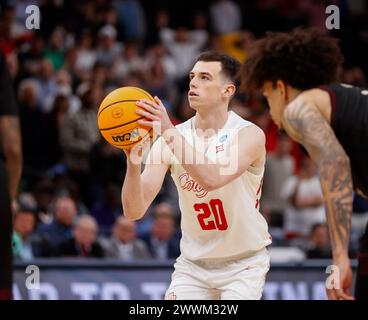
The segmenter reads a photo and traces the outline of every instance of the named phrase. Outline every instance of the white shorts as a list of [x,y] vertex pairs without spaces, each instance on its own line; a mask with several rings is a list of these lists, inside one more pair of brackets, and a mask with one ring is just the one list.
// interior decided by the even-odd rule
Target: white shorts
[[173,274],[171,283],[165,294],[165,300],[213,300],[217,299],[228,300],[257,300],[261,299],[266,276],[270,266],[270,258],[266,247],[252,255],[247,257],[229,261],[219,260],[209,262],[199,261],[191,261],[180,256],[174,265],[175,270]]

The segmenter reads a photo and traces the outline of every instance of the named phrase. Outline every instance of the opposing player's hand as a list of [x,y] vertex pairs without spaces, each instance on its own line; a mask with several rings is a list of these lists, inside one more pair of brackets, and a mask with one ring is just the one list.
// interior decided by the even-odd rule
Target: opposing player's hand
[[350,290],[352,282],[352,271],[349,258],[347,254],[345,254],[338,257],[339,258],[334,258],[333,263],[338,269],[339,273],[340,281],[338,288],[327,288],[327,295],[329,300],[354,300],[354,297],[351,295]]
[[165,107],[159,98],[155,96],[153,101],[146,99],[139,100],[136,104],[145,110],[137,109],[136,113],[146,118],[152,121],[146,120],[137,120],[138,124],[150,127],[152,127],[156,134],[163,134],[167,130],[174,127],[169,117]]

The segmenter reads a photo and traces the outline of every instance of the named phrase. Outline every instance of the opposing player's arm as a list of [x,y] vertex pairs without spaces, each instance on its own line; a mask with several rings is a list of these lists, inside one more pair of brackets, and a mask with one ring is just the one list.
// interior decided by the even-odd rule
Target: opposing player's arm
[[344,150],[338,141],[331,127],[313,103],[297,99],[288,105],[284,112],[284,127],[290,136],[302,144],[307,150],[309,154],[318,167],[320,177],[320,181],[324,197],[326,212],[330,235],[333,248],[334,258],[342,254],[347,256],[351,223],[352,205],[352,198],[353,190],[350,163],[349,159]]
[[167,171],[169,167],[169,165],[162,156],[162,142],[159,140],[154,143],[148,155],[148,159],[153,159],[146,164],[142,174],[141,171],[141,163],[137,164],[133,163],[132,159],[128,158],[127,163],[127,171],[122,190],[122,200],[124,215],[131,220],[136,220],[142,218],[150,205],[157,195],[161,188]]
[[[227,152],[225,161],[210,163],[209,159],[199,151],[189,144],[181,133],[176,129],[170,131],[169,135],[164,134],[165,139],[170,147],[171,151],[189,174],[195,180],[207,191],[211,191],[222,187],[238,177],[248,169],[248,167],[254,164],[258,161],[263,161],[265,154],[265,137],[263,131],[256,126],[248,126],[240,129],[236,137],[233,138],[230,147],[228,154]],[[199,163],[195,160],[194,163],[188,163],[187,159],[205,159]]]
[[21,174],[22,161],[21,138],[19,120],[17,116],[10,115],[8,116],[0,116],[0,133],[2,148],[6,159],[5,163],[8,171],[9,186],[10,194],[12,201],[14,201],[16,197],[19,182]]

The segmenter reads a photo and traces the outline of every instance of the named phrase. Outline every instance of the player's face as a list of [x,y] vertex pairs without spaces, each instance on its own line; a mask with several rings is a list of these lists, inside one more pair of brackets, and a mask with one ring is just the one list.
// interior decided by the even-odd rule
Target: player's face
[[198,61],[194,66],[190,73],[190,82],[188,96],[189,103],[192,108],[196,110],[199,108],[203,108],[216,106],[220,103],[224,103],[229,97],[227,96],[226,89],[229,85],[229,81],[226,80],[221,71],[222,70],[221,63],[216,61],[210,62]]
[[273,120],[280,129],[282,126],[282,117],[283,111],[286,105],[285,96],[282,89],[279,85],[275,85],[270,81],[268,81],[264,83],[263,88],[263,94],[267,100],[268,103],[270,108],[270,114]]

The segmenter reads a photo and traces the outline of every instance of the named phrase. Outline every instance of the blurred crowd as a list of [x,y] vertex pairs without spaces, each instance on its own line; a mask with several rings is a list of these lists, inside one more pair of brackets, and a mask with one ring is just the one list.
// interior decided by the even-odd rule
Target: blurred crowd
[[[184,1],[178,4],[168,0],[98,0],[94,1],[82,0],[69,1],[57,0],[1,1],[0,50],[5,54],[17,97],[21,124],[24,160],[17,211],[14,217],[14,251],[19,259],[30,260],[36,257],[107,257],[125,260],[175,258],[179,255],[180,219],[176,188],[168,174],[161,190],[143,220],[136,222],[126,220],[122,214],[120,194],[125,172],[126,163],[124,153],[106,143],[97,130],[97,110],[101,101],[111,90],[123,86],[134,86],[143,88],[163,101],[175,125],[195,115],[187,102],[188,74],[197,55],[205,49],[219,50],[232,55],[242,62],[246,60],[248,51],[254,41],[268,30],[285,31],[297,26],[314,26],[327,33],[324,23],[326,5],[333,4],[340,6],[341,30],[328,31],[340,39],[346,62],[341,72],[342,82],[367,87],[368,23],[368,1],[275,0],[240,1],[230,0]],[[299,147],[284,134],[280,134],[270,118],[267,105],[260,93],[243,93],[239,92],[231,103],[231,109],[244,118],[255,123],[266,132],[268,154],[261,205],[261,211],[268,221],[273,239],[272,247],[298,248],[306,258],[328,258],[331,254],[321,192],[316,168]],[[351,241],[351,256],[355,255],[358,240],[368,216],[368,203],[356,196]],[[25,22],[28,16],[25,9],[29,5],[38,5],[42,19],[38,30],[27,30]]]

